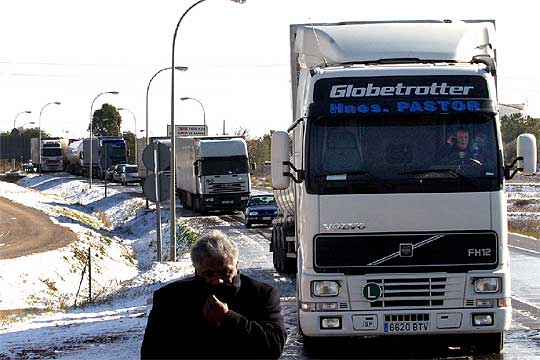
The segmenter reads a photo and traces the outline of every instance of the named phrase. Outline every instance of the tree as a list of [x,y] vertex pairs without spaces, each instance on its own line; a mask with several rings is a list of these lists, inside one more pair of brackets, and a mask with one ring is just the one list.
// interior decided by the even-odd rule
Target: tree
[[118,136],[121,125],[122,119],[120,114],[114,106],[106,103],[99,109],[94,111],[92,122],[92,130],[94,136]]
[[[31,128],[25,128],[19,127],[21,128],[18,128],[20,136],[23,136],[31,138],[38,138],[39,136],[39,127]],[[42,130],[41,131],[41,137],[42,139],[46,139],[51,138],[51,135],[46,132]]]
[[533,118],[529,116],[524,116],[518,113],[515,113],[508,116],[506,115],[501,118],[501,128],[502,138],[504,145],[504,155],[506,163],[510,163],[516,156],[516,140],[519,135],[525,133],[531,133],[538,139],[540,139],[540,119]]
[[123,132],[123,136],[126,142],[128,163],[133,164],[137,163],[136,162],[136,158],[137,154],[135,152],[135,143],[136,139],[135,134],[129,131]]

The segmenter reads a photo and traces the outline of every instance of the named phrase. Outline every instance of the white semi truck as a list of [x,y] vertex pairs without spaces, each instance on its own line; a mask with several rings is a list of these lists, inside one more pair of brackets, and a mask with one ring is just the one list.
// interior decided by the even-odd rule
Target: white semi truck
[[59,172],[64,170],[64,155],[67,144],[67,139],[53,138],[41,140],[41,158],[40,153],[39,138],[31,138],[31,156],[32,164],[36,167],[38,171],[47,172]]
[[248,202],[250,193],[250,177],[247,148],[245,140],[241,137],[221,136],[206,136],[202,137],[176,137],[176,182],[183,207],[194,210],[201,213],[205,213],[210,210],[243,210]]
[[503,332],[509,328],[511,319],[511,297],[505,183],[518,170],[530,175],[536,171],[536,148],[534,135],[524,134],[518,138],[518,161],[506,166],[503,157],[497,94],[494,21],[403,21],[292,25],[290,29],[293,121],[288,131],[275,131],[272,138],[272,181],[280,212],[273,225],[271,248],[276,270],[287,273],[297,272],[299,326],[307,348],[325,337],[366,337],[396,335],[437,335],[432,338],[474,345],[477,352],[500,352],[503,347]]

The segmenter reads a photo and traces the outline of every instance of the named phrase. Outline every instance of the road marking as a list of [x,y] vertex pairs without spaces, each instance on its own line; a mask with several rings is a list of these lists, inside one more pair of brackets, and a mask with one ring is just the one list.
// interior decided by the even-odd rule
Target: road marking
[[540,307],[534,304],[532,304],[522,299],[515,296],[512,296],[512,299],[514,299],[519,302],[535,309],[540,310]]
[[538,255],[540,255],[540,252],[524,248],[512,245],[507,245],[511,248],[517,249],[523,251],[531,253]]

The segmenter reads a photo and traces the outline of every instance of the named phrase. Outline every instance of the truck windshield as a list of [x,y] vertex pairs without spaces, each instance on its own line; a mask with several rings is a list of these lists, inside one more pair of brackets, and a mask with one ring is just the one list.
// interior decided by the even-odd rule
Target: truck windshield
[[59,148],[42,148],[42,156],[51,157],[63,156],[62,155],[62,150]]
[[201,175],[205,176],[212,175],[244,174],[248,174],[248,163],[247,158],[243,157],[231,157],[226,158],[205,158],[201,161],[202,167]]
[[429,192],[463,192],[494,191],[499,189],[502,180],[499,164],[495,125],[495,118],[491,115],[466,113],[468,114],[434,114],[422,116],[417,115],[361,117],[322,117],[308,122],[308,145],[307,184],[309,192],[322,194],[357,193],[406,193]]
[[124,144],[122,143],[117,144],[113,143],[110,143],[105,145],[106,148],[101,151],[103,155],[107,154],[108,157],[112,159],[120,158],[121,159],[125,159],[126,155],[126,149]]

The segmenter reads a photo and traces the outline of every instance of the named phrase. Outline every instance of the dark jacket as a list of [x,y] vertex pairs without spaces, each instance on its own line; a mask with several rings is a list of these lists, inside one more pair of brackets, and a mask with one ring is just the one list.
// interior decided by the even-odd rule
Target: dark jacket
[[445,145],[441,152],[440,159],[439,161],[442,163],[453,164],[458,164],[462,161],[469,159],[474,159],[479,161],[483,164],[484,160],[479,151],[476,147],[470,146],[463,151],[458,149],[455,145]]
[[208,324],[202,314],[202,308],[209,295],[208,287],[199,277],[192,277],[169,284],[154,292],[153,306],[149,316],[141,350],[141,359],[168,358],[278,358],[282,353],[286,337],[281,310],[279,294],[276,288],[243,275],[238,275],[239,287],[235,294],[217,299],[227,303],[229,311],[220,327]]

